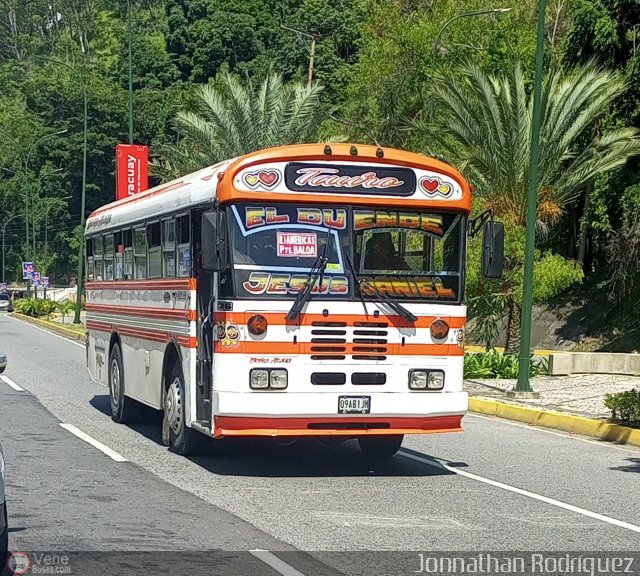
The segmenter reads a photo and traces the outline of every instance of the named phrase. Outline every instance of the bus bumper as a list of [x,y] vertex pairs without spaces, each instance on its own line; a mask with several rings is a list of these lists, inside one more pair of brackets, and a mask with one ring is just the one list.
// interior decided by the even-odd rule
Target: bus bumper
[[216,393],[217,406],[213,433],[214,437],[235,436],[346,436],[416,434],[429,434],[461,431],[461,421],[468,408],[468,397],[467,392],[417,393],[408,395],[404,393],[365,393],[361,395],[371,396],[371,414],[337,414],[338,398],[343,394],[333,393],[288,394],[284,393],[225,393]]

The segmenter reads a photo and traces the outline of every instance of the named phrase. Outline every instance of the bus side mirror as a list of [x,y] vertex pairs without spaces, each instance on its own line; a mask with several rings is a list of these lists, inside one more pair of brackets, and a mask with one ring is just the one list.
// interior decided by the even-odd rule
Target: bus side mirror
[[504,224],[490,220],[485,223],[483,233],[482,271],[484,277],[491,278],[498,278],[502,276],[504,260]]
[[226,221],[224,212],[216,211],[204,212],[202,216],[201,237],[201,246],[202,266],[204,271],[209,272],[218,272],[224,270],[226,266],[227,247],[226,242]]

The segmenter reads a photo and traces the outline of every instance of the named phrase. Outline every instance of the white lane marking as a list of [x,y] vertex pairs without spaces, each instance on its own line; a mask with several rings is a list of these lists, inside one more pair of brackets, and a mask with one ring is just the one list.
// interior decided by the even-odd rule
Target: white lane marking
[[266,550],[255,549],[249,551],[252,555],[268,565],[283,576],[303,576],[305,575],[288,564],[283,561],[272,553]]
[[524,423],[516,422],[501,418],[497,416],[490,416],[468,413],[466,417],[474,418],[496,422],[539,432],[558,436],[595,445],[604,448],[618,450],[638,455],[640,448],[634,449],[613,444],[609,441],[603,440],[593,440],[566,432],[547,429],[540,426],[529,425]]
[[397,454],[404,457],[427,465],[434,468],[443,468],[458,475],[533,499],[607,523],[638,533],[640,533],[640,526],[632,524],[597,513],[560,501],[528,491],[458,469],[442,463],[402,451]]
[[84,349],[85,345],[50,331],[25,321],[19,319],[14,316],[10,316],[17,321],[32,327],[33,328],[41,331],[72,344],[80,347]]
[[25,390],[17,384],[11,379],[7,376],[3,375],[0,375],[0,379],[1,379],[9,386],[16,391],[20,392]]
[[59,423],[60,426],[104,453],[116,462],[127,462],[127,459],[118,453],[90,436],[71,424],[63,423]]

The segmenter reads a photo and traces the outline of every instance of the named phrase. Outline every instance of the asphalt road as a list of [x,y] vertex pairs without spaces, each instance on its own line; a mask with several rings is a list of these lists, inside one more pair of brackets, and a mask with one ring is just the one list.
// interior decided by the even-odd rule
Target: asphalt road
[[[282,448],[267,440],[224,441],[202,457],[187,459],[170,453],[160,444],[159,421],[128,427],[115,424],[109,419],[107,389],[91,382],[84,367],[84,347],[7,316],[0,316],[0,349],[10,357],[6,376],[25,391],[18,391],[0,380],[0,439],[7,459],[11,549],[85,551],[85,561],[103,562],[101,557],[89,551],[188,551],[194,554],[179,556],[180,566],[198,561],[216,567],[216,574],[396,574],[408,574],[419,568],[417,551],[640,551],[640,450],[558,434],[494,419],[471,416],[464,419],[465,433],[409,437],[398,457],[381,464],[368,461],[353,442],[326,449],[310,440]],[[59,424],[71,425],[127,459],[118,463]],[[130,564],[148,565],[158,554],[139,557],[123,555]],[[270,551],[273,555],[248,551],[257,549]],[[405,551],[401,556],[382,552]],[[113,563],[113,553],[104,562]]]

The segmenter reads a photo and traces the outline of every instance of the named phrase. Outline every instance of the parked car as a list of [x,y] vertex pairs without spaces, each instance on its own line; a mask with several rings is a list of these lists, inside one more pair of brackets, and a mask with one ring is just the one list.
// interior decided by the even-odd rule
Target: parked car
[[7,363],[7,358],[5,354],[1,353],[0,354],[0,374],[3,373],[6,367]]
[[8,552],[8,528],[7,509],[5,497],[5,492],[4,488],[5,484],[5,467],[4,458],[1,445],[0,446],[0,573],[2,573],[6,565]]
[[13,302],[10,295],[7,293],[0,293],[0,311],[4,311],[11,312],[13,311]]

